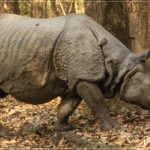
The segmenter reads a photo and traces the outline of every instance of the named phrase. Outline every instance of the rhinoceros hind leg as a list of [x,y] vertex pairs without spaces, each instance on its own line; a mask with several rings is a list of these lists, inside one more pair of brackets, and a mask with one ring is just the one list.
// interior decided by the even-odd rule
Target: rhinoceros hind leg
[[0,123],[0,136],[5,136],[9,134],[9,130],[6,128]]
[[76,87],[77,92],[87,104],[91,109],[97,116],[101,121],[101,125],[100,129],[101,131],[110,129],[120,125],[121,124],[111,118],[110,114],[109,113],[109,109],[108,109],[106,104],[105,103],[103,96],[97,84],[95,83],[83,81],[80,81]]
[[9,94],[5,93],[1,88],[0,90],[0,98],[4,98]]
[[[4,136],[9,134],[9,130],[6,128],[0,123],[0,136]],[[0,98],[5,98],[8,94],[3,91],[0,89]]]
[[55,130],[60,131],[65,131],[72,130],[73,128],[73,126],[72,125],[68,123],[68,119],[70,115],[72,115],[73,112],[77,107],[80,103],[82,99],[78,96],[63,96],[61,102],[58,107],[58,116],[57,114],[58,121],[55,127]]

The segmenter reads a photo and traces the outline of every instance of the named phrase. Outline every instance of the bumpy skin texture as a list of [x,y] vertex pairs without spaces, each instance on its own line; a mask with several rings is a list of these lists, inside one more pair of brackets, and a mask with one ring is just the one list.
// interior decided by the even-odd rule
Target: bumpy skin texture
[[66,29],[59,39],[57,46],[55,47],[54,54],[54,64],[56,71],[57,74],[59,78],[65,81],[68,81],[68,85],[71,90],[73,90],[78,82],[81,80],[85,80],[93,82],[99,81],[105,79],[105,74],[106,72],[104,66],[104,57],[102,49],[98,44],[97,40],[95,36],[91,30],[86,26],[85,25],[84,21],[87,20],[88,22],[89,18],[88,17],[83,20],[82,19],[83,16],[77,16],[73,14],[73,15],[68,16],[68,24]]
[[[52,62],[53,51],[56,42],[59,35],[63,30],[65,26],[66,21],[66,17],[63,17],[51,19],[36,19],[28,18],[16,15],[2,14],[0,17],[0,54],[1,52],[0,59],[0,65],[1,63],[0,72],[1,72],[0,79],[0,87],[4,92],[12,95],[19,100],[27,103],[34,104],[41,104],[50,100],[58,96],[63,94],[67,88],[66,84],[62,81],[57,78]],[[39,26],[36,26],[36,23],[39,23]],[[57,23],[57,28],[55,27]]]
[[[4,97],[8,94],[10,94],[21,101],[32,104],[41,104],[51,100],[58,96],[62,96],[62,101],[58,108],[58,121],[56,125],[56,131],[69,130],[73,128],[68,122],[68,118],[74,111],[83,98],[85,101],[101,121],[101,130],[109,129],[118,126],[119,124],[111,118],[107,107],[104,101],[104,98],[112,98],[118,92],[121,99],[125,100],[127,102],[136,104],[143,108],[150,110],[150,67],[147,60],[150,54],[149,50],[145,51],[142,55],[137,56],[132,53],[117,39],[92,19],[84,15],[71,14],[68,16],[59,17],[50,19],[33,19],[15,15],[1,14],[0,17],[0,69],[0,96]],[[6,132],[2,126],[0,126],[0,131],[4,136]],[[39,26],[35,26],[38,22]],[[2,129],[5,132],[1,132]]]

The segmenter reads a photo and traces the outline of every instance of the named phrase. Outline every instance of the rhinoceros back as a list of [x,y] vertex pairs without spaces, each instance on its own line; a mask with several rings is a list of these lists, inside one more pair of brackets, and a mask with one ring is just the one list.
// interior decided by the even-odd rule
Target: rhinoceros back
[[[39,98],[44,99],[44,95],[48,94],[49,86],[50,86],[49,81],[49,77],[51,72],[50,67],[52,64],[52,53],[57,39],[59,35],[62,31],[64,27],[66,21],[66,17],[61,17],[49,19],[36,19],[19,16],[18,15],[2,14],[0,17],[0,88],[7,93],[9,93],[18,98],[23,99],[31,99],[35,98],[35,96]],[[45,87],[44,90],[39,90],[43,87]]]

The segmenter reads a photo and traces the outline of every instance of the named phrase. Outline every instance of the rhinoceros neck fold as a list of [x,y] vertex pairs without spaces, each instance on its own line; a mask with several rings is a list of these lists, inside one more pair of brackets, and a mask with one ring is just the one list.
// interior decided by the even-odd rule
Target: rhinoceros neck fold
[[[104,92],[104,97],[109,98],[111,98],[115,96],[117,92],[119,92],[121,86],[123,82],[123,80],[126,74],[134,68],[137,63],[138,60],[138,56],[137,56],[132,53],[119,41],[115,39],[114,40],[114,41],[110,39],[108,37],[107,39],[109,44],[107,44],[103,47],[103,51],[105,56],[105,66],[107,73],[105,82],[103,84],[102,89]],[[108,41],[110,40],[110,42]]]
[[127,103],[125,93],[127,87],[127,83],[129,83],[129,81],[130,77],[134,75],[137,71],[138,70],[138,66],[134,67],[133,68],[133,69],[128,72],[127,73],[124,78],[123,82],[120,88],[119,95],[120,99],[126,101]]

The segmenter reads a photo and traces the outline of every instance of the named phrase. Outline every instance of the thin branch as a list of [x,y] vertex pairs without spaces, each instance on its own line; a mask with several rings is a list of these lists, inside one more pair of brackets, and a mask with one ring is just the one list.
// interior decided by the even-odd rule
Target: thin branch
[[56,8],[56,2],[57,1],[53,0],[54,1],[50,0],[52,9],[52,16],[55,17],[59,16],[59,14]]
[[70,14],[70,12],[71,12],[74,0],[72,0],[71,4],[70,5],[70,10],[69,8],[68,14]]
[[65,16],[66,16],[66,13],[64,9],[60,0],[59,0],[60,6]]

